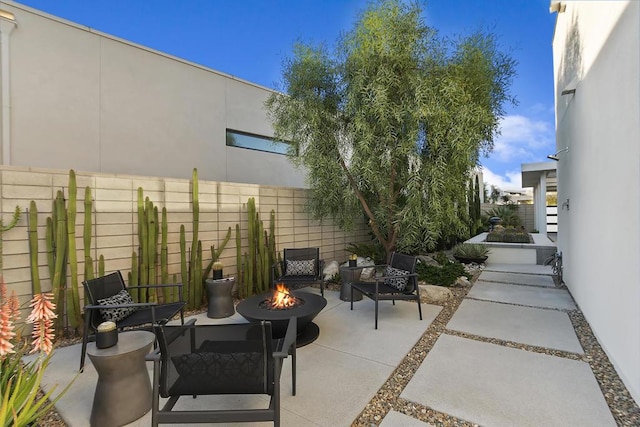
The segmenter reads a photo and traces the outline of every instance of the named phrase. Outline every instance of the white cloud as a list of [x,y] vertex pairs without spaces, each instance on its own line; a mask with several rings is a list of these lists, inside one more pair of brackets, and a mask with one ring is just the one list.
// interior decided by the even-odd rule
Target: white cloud
[[533,120],[525,116],[517,115],[511,115],[503,118],[500,124],[501,133],[495,140],[493,153],[489,157],[501,162],[511,162],[515,160],[524,163],[532,161],[536,159],[536,151],[543,148],[552,149],[554,145],[553,131],[551,126],[547,121]]
[[504,176],[496,174],[486,167],[482,167],[483,179],[489,189],[492,184],[504,191],[522,191],[521,171],[507,171]]

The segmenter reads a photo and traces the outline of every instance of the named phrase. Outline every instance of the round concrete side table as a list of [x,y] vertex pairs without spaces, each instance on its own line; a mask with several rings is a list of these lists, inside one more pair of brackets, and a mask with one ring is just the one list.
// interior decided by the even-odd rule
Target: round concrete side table
[[212,318],[223,318],[231,316],[235,313],[232,297],[232,289],[236,279],[233,277],[223,279],[206,279],[205,283],[208,297],[208,304],[207,317]]
[[[340,295],[340,299],[344,301],[351,301],[351,284],[360,280],[360,278],[362,271],[362,267],[341,267],[339,268],[342,283]],[[354,301],[359,301],[363,299],[362,293],[358,291],[354,291]]]
[[98,381],[96,386],[90,420],[91,427],[113,427],[125,425],[140,418],[151,409],[152,397],[151,383],[144,358],[150,351],[155,338],[153,333],[145,331],[120,332],[117,344],[111,347],[100,349],[93,343],[88,343],[87,352],[98,374]]

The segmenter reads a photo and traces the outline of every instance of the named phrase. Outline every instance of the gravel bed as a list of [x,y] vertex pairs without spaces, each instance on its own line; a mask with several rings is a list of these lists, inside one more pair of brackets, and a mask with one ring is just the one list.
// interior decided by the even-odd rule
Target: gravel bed
[[[451,287],[453,297],[443,304],[442,310],[413,348],[409,352],[352,424],[352,426],[378,426],[391,409],[435,426],[456,427],[477,427],[477,425],[417,403],[399,397],[401,393],[407,385],[439,337],[443,333],[509,347],[587,362],[593,371],[611,411],[618,425],[626,427],[640,426],[640,409],[620,379],[613,366],[599,344],[580,310],[567,311],[585,353],[584,355],[558,350],[549,349],[503,340],[483,337],[471,334],[446,329],[447,324],[471,288]],[[53,408],[38,424],[43,427],[66,427],[65,422]],[[56,347],[78,343],[79,338],[56,342]],[[327,282],[326,289],[339,291],[341,285]],[[474,276],[471,282],[475,283],[480,271],[473,271]]]
[[[352,424],[352,426],[378,426],[391,409],[435,426],[478,426],[472,423],[438,411],[423,405],[399,397],[401,393],[409,382],[433,346],[438,337],[443,333],[529,351],[583,361],[589,364],[599,384],[607,403],[618,426],[640,426],[640,409],[620,379],[613,366],[599,344],[580,310],[567,311],[585,353],[584,355],[563,351],[534,346],[498,339],[484,337],[446,329],[447,324],[471,288],[450,288],[454,296],[443,305],[443,309],[414,347],[407,355]],[[473,275],[472,284],[477,280],[478,273]]]

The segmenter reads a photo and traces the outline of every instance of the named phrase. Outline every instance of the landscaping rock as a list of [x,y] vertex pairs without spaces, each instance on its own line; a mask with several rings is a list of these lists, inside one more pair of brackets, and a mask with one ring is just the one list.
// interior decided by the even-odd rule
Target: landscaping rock
[[339,274],[339,265],[337,261],[333,260],[326,264],[323,270],[324,278],[325,281],[332,279],[335,276]]
[[454,282],[454,286],[460,286],[467,287],[471,286],[471,284],[468,278],[464,276],[461,276],[457,278],[455,284]]
[[428,256],[424,255],[418,255],[417,257],[422,264],[434,266],[440,266],[440,264],[432,258]]
[[441,286],[429,285],[420,285],[420,291],[423,296],[425,296],[427,301],[433,303],[442,303],[446,301],[451,298],[453,294],[450,289]]

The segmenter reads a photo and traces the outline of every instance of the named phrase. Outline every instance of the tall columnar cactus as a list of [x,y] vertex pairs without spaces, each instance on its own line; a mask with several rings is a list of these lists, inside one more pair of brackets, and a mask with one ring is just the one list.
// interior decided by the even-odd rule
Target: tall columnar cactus
[[198,239],[199,227],[199,199],[198,172],[194,168],[192,178],[192,193],[191,197],[192,205],[192,240],[191,247],[187,249],[185,227],[181,224],[180,231],[181,273],[182,281],[184,288],[183,293],[186,294],[188,306],[192,308],[197,308],[201,306],[203,302],[204,290],[204,281],[210,271],[213,264],[219,257],[222,251],[230,238],[231,231],[230,227],[223,242],[217,251],[214,246],[211,247],[212,259],[204,270],[203,268],[203,257],[202,242]]
[[190,286],[192,289],[193,300],[191,302],[192,307],[196,307],[199,306],[202,300],[202,262],[201,249],[198,251],[199,242],[198,238],[199,228],[199,190],[197,169],[194,168],[192,174],[192,220],[193,224],[190,266]]
[[241,276],[238,289],[244,293],[240,296],[249,296],[255,292],[259,293],[264,292],[270,287],[270,270],[276,258],[275,247],[275,211],[271,211],[269,232],[265,231],[263,221],[259,219],[259,214],[256,209],[254,198],[249,198],[247,204],[248,226],[248,251],[242,258],[240,255],[241,247],[238,229],[237,225],[237,252],[238,266],[239,272],[241,264],[243,273]]
[[28,220],[28,234],[29,240],[30,262],[30,266],[32,285],[32,290],[33,294],[37,294],[41,293],[41,287],[38,264],[38,241],[37,228],[38,224],[37,209],[36,203],[32,200],[30,204]]
[[[161,241],[161,250],[160,254],[161,272],[161,283],[165,284],[169,283],[168,264],[168,223],[166,207],[162,207]],[[168,287],[164,289],[164,301],[175,301],[178,296],[173,294],[174,288],[177,293],[177,288],[173,287]]]
[[237,273],[236,282],[238,293],[240,298],[246,298],[249,294],[246,284],[245,275],[244,260],[242,252],[242,242],[240,228],[239,224],[236,224],[236,259]]
[[78,328],[82,321],[79,301],[78,280],[78,271],[75,232],[76,227],[77,195],[76,177],[75,172],[71,170],[69,176],[69,199],[67,213],[67,227],[68,257],[71,277],[70,278],[71,282],[70,287],[66,287],[67,313],[69,325],[74,328]]
[[90,280],[95,278],[93,260],[91,256],[92,219],[93,206],[93,202],[91,190],[89,186],[85,187],[84,208],[84,223],[83,234],[84,256],[84,280]]
[[[134,278],[131,274],[129,284],[134,301],[141,302],[155,302],[159,299],[154,287],[145,292],[137,287],[152,284],[156,284],[158,280],[158,268],[160,264],[158,262],[158,242],[160,227],[160,221],[158,209],[148,197],[144,197],[143,190],[140,186],[137,191],[138,235],[138,240],[139,246],[135,258],[132,256],[132,271],[135,269],[137,273]],[[161,243],[160,254],[167,253],[167,241],[166,236]],[[162,209],[163,216],[162,221],[166,224],[167,218],[166,209]],[[163,293],[162,296],[167,303],[171,296]],[[162,276],[163,284],[166,278]],[[133,265],[134,259],[137,265]]]
[[189,301],[189,288],[187,287],[189,282],[189,274],[187,261],[186,242],[186,236],[184,224],[181,224],[180,229],[180,242],[181,264],[181,279],[183,286],[183,294],[185,298]]
[[67,237],[66,214],[64,196],[61,190],[58,190],[54,204],[51,221],[47,220],[47,225],[49,229],[47,231],[47,248],[50,255],[48,258],[50,262],[49,267],[52,277],[52,288],[58,316],[56,319],[56,333],[60,336],[62,333],[64,313],[64,301],[66,285],[67,263]]

